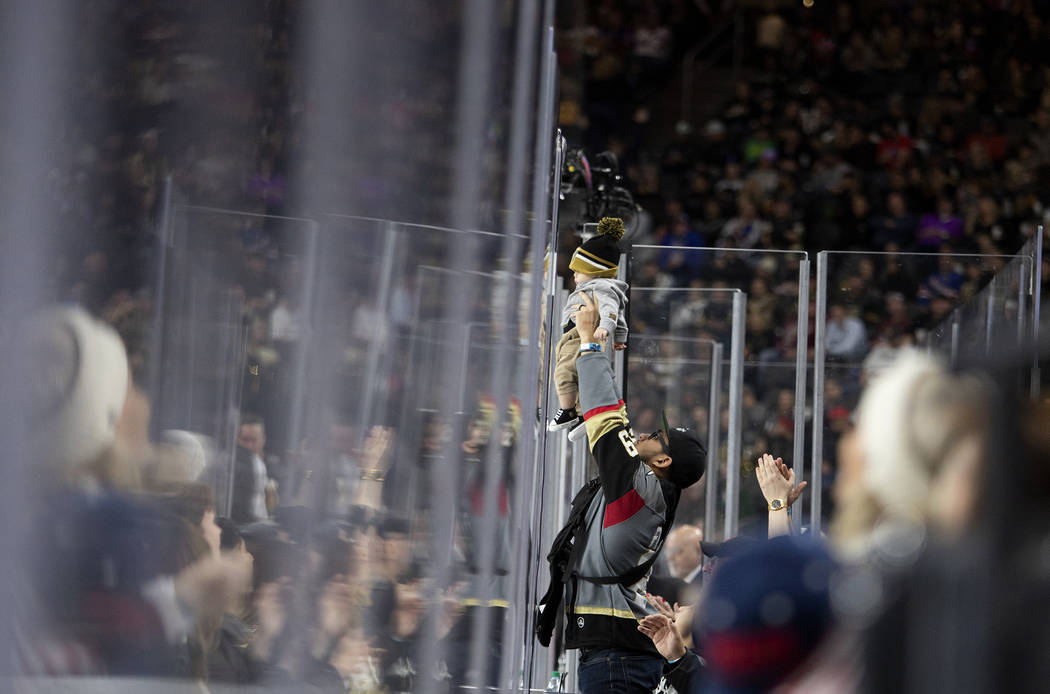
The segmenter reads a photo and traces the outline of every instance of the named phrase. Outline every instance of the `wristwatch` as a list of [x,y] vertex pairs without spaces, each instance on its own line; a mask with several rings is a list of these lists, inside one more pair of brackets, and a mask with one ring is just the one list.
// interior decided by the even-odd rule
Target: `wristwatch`
[[775,498],[769,502],[768,507],[768,511],[777,511],[786,509],[787,507],[783,499]]

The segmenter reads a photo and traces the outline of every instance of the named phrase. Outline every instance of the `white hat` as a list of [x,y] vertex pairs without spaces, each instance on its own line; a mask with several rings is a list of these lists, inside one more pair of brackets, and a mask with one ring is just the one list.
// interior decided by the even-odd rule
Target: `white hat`
[[913,349],[900,350],[895,360],[876,374],[864,392],[858,410],[858,431],[865,458],[864,477],[865,485],[891,515],[900,519],[922,520],[932,472],[921,458],[915,443],[914,425],[917,389],[923,380],[945,374],[941,364],[928,355]]
[[25,368],[20,375],[26,394],[25,418],[27,441],[33,462],[54,467],[70,468],[95,459],[114,443],[129,384],[128,360],[122,340],[114,330],[77,308],[64,307],[49,310],[32,319],[24,334]]
[[890,366],[876,375],[864,393],[858,412],[858,433],[865,458],[864,483],[890,516],[896,519],[923,522],[928,512],[930,487],[941,471],[954,445],[974,432],[982,417],[983,385],[973,377],[952,375],[940,361],[913,348],[904,348]]
[[200,434],[184,430],[170,429],[162,432],[161,437],[164,443],[171,446],[183,455],[184,467],[183,471],[189,481],[197,481],[207,467],[211,451],[210,439]]

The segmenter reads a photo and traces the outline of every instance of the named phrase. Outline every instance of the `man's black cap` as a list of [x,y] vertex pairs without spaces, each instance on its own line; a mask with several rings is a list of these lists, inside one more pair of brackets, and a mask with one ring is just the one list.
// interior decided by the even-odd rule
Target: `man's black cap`
[[669,426],[665,413],[661,411],[661,417],[663,428],[667,435],[669,443],[668,450],[672,461],[669,471],[669,480],[681,489],[687,488],[700,480],[706,470],[706,448],[694,430],[687,428],[673,428]]

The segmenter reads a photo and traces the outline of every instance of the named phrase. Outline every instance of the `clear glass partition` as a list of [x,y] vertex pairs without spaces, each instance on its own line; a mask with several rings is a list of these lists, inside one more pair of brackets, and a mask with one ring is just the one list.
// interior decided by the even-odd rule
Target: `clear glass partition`
[[[42,241],[12,243],[4,288],[30,295],[24,305],[4,292],[0,316],[28,312],[50,298],[39,260],[56,279],[77,266],[61,267],[82,240],[85,252],[110,242],[115,256],[150,236],[153,207],[163,207],[159,274],[147,272],[135,315],[123,331],[137,384],[149,392],[133,415],[152,406],[152,438],[202,469],[183,478],[211,482],[218,515],[230,517],[253,558],[251,594],[233,588],[237,574],[229,565],[219,581],[228,592],[189,580],[204,609],[175,602],[168,579],[207,565],[219,549],[192,547],[191,558],[163,556],[162,612],[116,625],[107,607],[143,602],[145,581],[121,585],[112,602],[74,606],[104,615],[89,624],[59,624],[92,673],[118,671],[89,656],[114,651],[123,664],[136,659],[122,651],[144,622],[159,646],[147,655],[179,663],[158,676],[184,678],[190,689],[224,687],[202,659],[228,617],[246,615],[232,652],[251,652],[262,674],[244,689],[294,688],[335,683],[358,692],[540,687],[550,675],[552,658],[535,651],[531,622],[541,560],[563,509],[556,499],[563,492],[535,452],[542,451],[545,399],[540,398],[554,296],[543,276],[544,248],[553,245],[561,160],[552,161],[557,64],[553,50],[553,3],[271,3],[240,25],[200,5],[84,36],[82,49],[93,56],[107,39],[120,59],[122,34],[159,47],[136,57],[167,75],[159,100],[124,89],[124,59],[110,61],[120,69],[99,71],[71,60],[60,69],[40,48],[72,26],[66,12],[16,13],[12,27],[30,28],[12,43],[12,62],[47,69],[21,72],[29,96],[67,94],[90,75],[96,96],[116,92],[128,97],[98,113],[108,154],[51,165],[47,145],[65,121],[54,99],[14,99],[12,141],[20,144],[13,196],[40,208],[31,189],[42,181],[75,181],[84,167],[117,173],[94,182],[96,202],[62,200],[66,191],[47,186],[54,218],[41,208],[9,228],[37,230]],[[135,544],[112,521],[68,554],[103,565],[104,586],[70,581],[72,589],[111,589],[111,556],[123,551],[136,576],[168,535]],[[96,490],[127,506],[140,504],[151,521],[178,502],[102,484]],[[111,239],[92,239],[78,227],[73,245],[49,229],[74,229],[57,218],[80,206]],[[186,204],[156,201],[154,180],[169,174],[192,190]],[[68,497],[92,503],[82,486],[56,481]],[[31,575],[7,582],[33,597]],[[154,627],[169,615],[188,633]],[[146,691],[167,689],[167,680],[134,683]],[[111,628],[121,638],[119,649],[97,633]],[[308,219],[256,213],[292,209]]]
[[818,258],[813,430],[809,492],[813,524],[818,530],[831,514],[830,486],[836,472],[836,446],[869,378],[892,361],[898,349],[910,346],[924,348],[942,356],[949,363],[986,358],[1002,348],[1019,349],[1030,330],[1032,303],[1028,297],[1033,263],[1030,255],[997,256],[960,254],[821,252]]
[[[765,532],[766,508],[752,470],[757,457],[767,451],[781,457],[794,468],[799,482],[805,477],[802,465],[795,464],[805,455],[807,351],[798,347],[805,344],[809,329],[809,263],[805,253],[756,251],[734,249],[667,247],[635,245],[631,253],[632,300],[629,309],[631,329],[685,339],[711,339],[724,345],[722,365],[719,450],[738,470],[731,493],[737,498],[738,520],[717,529],[714,536],[722,536],[727,528],[760,534]],[[731,329],[732,295],[711,290],[737,289],[746,293],[745,326],[739,368],[740,395],[735,403],[729,394],[733,383],[729,334]],[[627,379],[629,392],[633,387],[635,375],[632,371]],[[797,528],[802,522],[802,513],[792,516]],[[697,401],[701,395],[692,392],[688,397]]]
[[[676,523],[696,525],[711,528],[724,524],[725,512],[724,488],[719,490],[716,480],[725,478],[719,441],[721,406],[722,353],[728,354],[731,334],[725,335],[725,343],[706,337],[681,337],[667,333],[661,334],[632,333],[626,368],[630,378],[625,398],[629,404],[632,426],[638,434],[653,431],[661,427],[660,413],[663,409],[673,426],[687,426],[696,430],[710,450],[709,465],[713,468],[703,484],[696,484],[682,495],[676,515]],[[636,292],[631,295],[637,299],[642,292]]]
[[219,514],[231,515],[238,423],[245,417],[259,417],[267,438],[267,450],[275,462],[274,476],[280,482],[282,463],[293,449],[301,428],[303,350],[312,299],[310,275],[315,258],[316,224],[311,221],[176,204],[170,215],[163,246],[162,280],[157,290],[152,341],[142,334],[143,344],[129,346],[129,351],[142,356],[142,363],[132,367],[141,371],[153,404],[152,423],[155,440],[177,444],[189,434],[198,439],[208,468],[204,477],[214,484]]
[[[1037,257],[1042,244],[1042,226],[1037,232],[1020,250],[1016,256],[997,259],[998,270],[987,284],[953,311],[952,315],[933,328],[927,338],[927,346],[952,362],[965,361],[971,362],[997,354],[1013,353],[1027,345],[1036,345],[1040,311],[1039,298],[1042,280]],[[968,338],[952,342],[940,336],[953,334]],[[1032,385],[1037,387],[1038,379],[1033,378]]]
[[[452,682],[463,686],[478,678],[494,685],[504,664],[503,634],[509,608],[512,553],[521,537],[511,535],[513,507],[522,478],[521,439],[534,433],[536,395],[523,407],[519,391],[532,349],[528,349],[530,306],[541,280],[526,271],[527,238],[520,235],[508,241],[506,235],[329,215],[325,220],[320,262],[331,267],[322,273],[318,294],[325,325],[324,354],[315,354],[315,420],[346,424],[363,450],[378,433],[391,439],[393,454],[380,502],[385,514],[406,524],[422,582],[418,586],[428,600],[455,601],[461,612],[435,655],[448,667]],[[468,267],[457,261],[465,255],[476,260]],[[377,626],[363,637],[375,640]]]

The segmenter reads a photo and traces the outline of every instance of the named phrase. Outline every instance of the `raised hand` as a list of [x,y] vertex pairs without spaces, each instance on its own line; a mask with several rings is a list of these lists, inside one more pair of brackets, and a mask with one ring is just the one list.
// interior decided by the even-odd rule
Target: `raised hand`
[[679,634],[672,621],[663,613],[647,616],[640,621],[638,629],[652,640],[654,645],[664,658],[668,660],[675,660],[685,655],[686,649]]
[[581,342],[594,342],[595,330],[599,322],[598,309],[597,302],[589,292],[584,291],[580,293],[581,300],[584,302],[574,314],[573,319],[577,327]]
[[781,458],[774,458],[767,453],[757,460],[755,469],[758,482],[767,503],[775,499],[784,500],[785,506],[789,506],[797,500],[808,484],[804,481],[796,486],[794,470],[787,467]]
[[385,469],[385,463],[392,439],[392,432],[390,428],[376,425],[372,427],[364,444],[363,457],[364,467],[380,470]]

